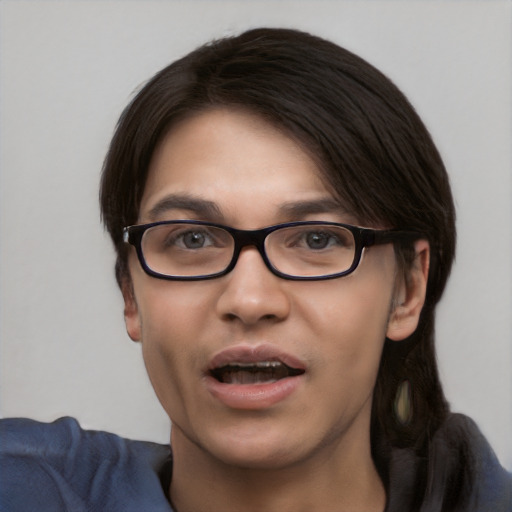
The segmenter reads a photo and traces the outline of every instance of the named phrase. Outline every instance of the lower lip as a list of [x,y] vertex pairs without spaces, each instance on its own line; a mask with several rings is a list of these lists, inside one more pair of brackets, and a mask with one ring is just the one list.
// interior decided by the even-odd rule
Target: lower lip
[[222,383],[208,375],[205,380],[207,389],[214,397],[228,407],[236,409],[255,410],[268,408],[284,400],[294,392],[302,382],[303,376],[298,376],[285,378],[271,383],[251,384],[232,384]]

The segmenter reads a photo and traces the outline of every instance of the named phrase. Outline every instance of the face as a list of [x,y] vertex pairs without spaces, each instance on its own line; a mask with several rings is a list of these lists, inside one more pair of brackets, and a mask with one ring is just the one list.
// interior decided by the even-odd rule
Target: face
[[[355,452],[358,447],[369,447],[369,426],[372,395],[385,336],[389,334],[396,270],[392,245],[382,245],[367,250],[358,269],[350,276],[326,281],[288,281],[272,275],[253,246],[243,249],[234,271],[217,279],[190,282],[166,281],[146,276],[132,252],[129,262],[134,294],[125,293],[125,318],[130,337],[141,342],[145,364],[156,393],[172,421],[174,446],[190,444],[208,459],[250,468],[281,467],[308,459]],[[334,198],[324,184],[312,159],[291,139],[253,115],[234,111],[214,110],[200,114],[175,126],[155,151],[141,204],[139,223],[179,219],[206,220],[242,229],[256,229],[279,223],[300,220],[318,220],[358,223],[348,212],[332,207]],[[248,371],[237,373],[233,383],[221,382],[213,376],[217,368],[238,363],[262,370],[258,378]],[[284,378],[268,381],[268,364],[284,369]],[[298,375],[292,376],[287,367],[296,368]]]

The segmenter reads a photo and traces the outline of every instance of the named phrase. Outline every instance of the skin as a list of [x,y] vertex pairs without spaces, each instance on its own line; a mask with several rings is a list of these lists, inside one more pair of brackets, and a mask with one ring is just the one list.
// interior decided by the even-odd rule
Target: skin
[[[129,262],[131,281],[123,287],[126,327],[131,339],[141,342],[145,364],[156,393],[172,422],[173,476],[170,493],[174,506],[181,512],[260,510],[383,511],[385,504],[385,492],[371,458],[369,430],[372,395],[385,337],[401,341],[415,330],[423,302],[428,268],[428,242],[417,242],[417,260],[406,286],[398,277],[392,245],[375,246],[366,251],[358,269],[348,277],[326,281],[303,282],[282,280],[270,273],[255,248],[245,247],[234,270],[222,278],[193,282],[160,281],[145,274],[132,251]],[[283,205],[317,201],[326,203],[334,198],[322,181],[314,161],[295,142],[269,124],[246,112],[217,109],[198,114],[174,127],[155,151],[140,208],[139,223],[176,219],[196,219],[217,222],[243,229],[255,229],[292,220],[323,220],[358,224],[343,209],[309,213],[293,211]],[[232,346],[255,346],[263,343],[279,349],[303,362],[307,370],[294,391],[278,403],[254,409],[229,407],[210,394],[205,383],[205,368],[216,353]],[[171,208],[165,198],[176,195],[213,202],[216,210],[195,211],[181,204]]]

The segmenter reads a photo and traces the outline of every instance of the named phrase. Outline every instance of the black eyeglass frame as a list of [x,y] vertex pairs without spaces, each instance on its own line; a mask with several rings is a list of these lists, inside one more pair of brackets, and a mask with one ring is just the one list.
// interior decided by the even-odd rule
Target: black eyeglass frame
[[[223,225],[210,222],[195,220],[171,220],[128,226],[123,229],[123,241],[135,247],[139,262],[146,273],[153,277],[166,280],[181,281],[189,281],[208,280],[224,276],[233,270],[237,262],[242,249],[249,246],[254,246],[258,251],[268,269],[275,275],[286,280],[309,281],[329,280],[345,276],[355,271],[360,262],[364,248],[379,245],[396,242],[413,241],[423,237],[419,232],[392,229],[388,230],[381,230],[325,221],[301,221],[278,224],[255,230],[242,230]],[[147,265],[142,250],[142,239],[145,231],[157,225],[186,224],[202,226],[209,226],[222,229],[229,233],[234,241],[233,255],[229,264],[225,269],[217,273],[195,276],[172,276],[156,272]],[[273,232],[284,228],[300,226],[314,226],[316,225],[337,226],[349,230],[353,235],[355,243],[354,258],[351,267],[342,272],[320,276],[296,276],[287,274],[280,271],[273,266],[267,257],[264,244],[267,236]]]

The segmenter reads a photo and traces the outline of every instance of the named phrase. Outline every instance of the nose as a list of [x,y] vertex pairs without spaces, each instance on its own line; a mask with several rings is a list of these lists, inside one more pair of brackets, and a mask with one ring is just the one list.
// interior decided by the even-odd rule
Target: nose
[[290,299],[285,290],[288,282],[274,275],[266,266],[256,247],[246,247],[241,251],[235,268],[228,274],[222,278],[225,282],[223,290],[217,302],[217,312],[222,319],[231,321],[237,320],[248,326],[253,326],[263,321],[278,322],[284,320],[290,313]]

